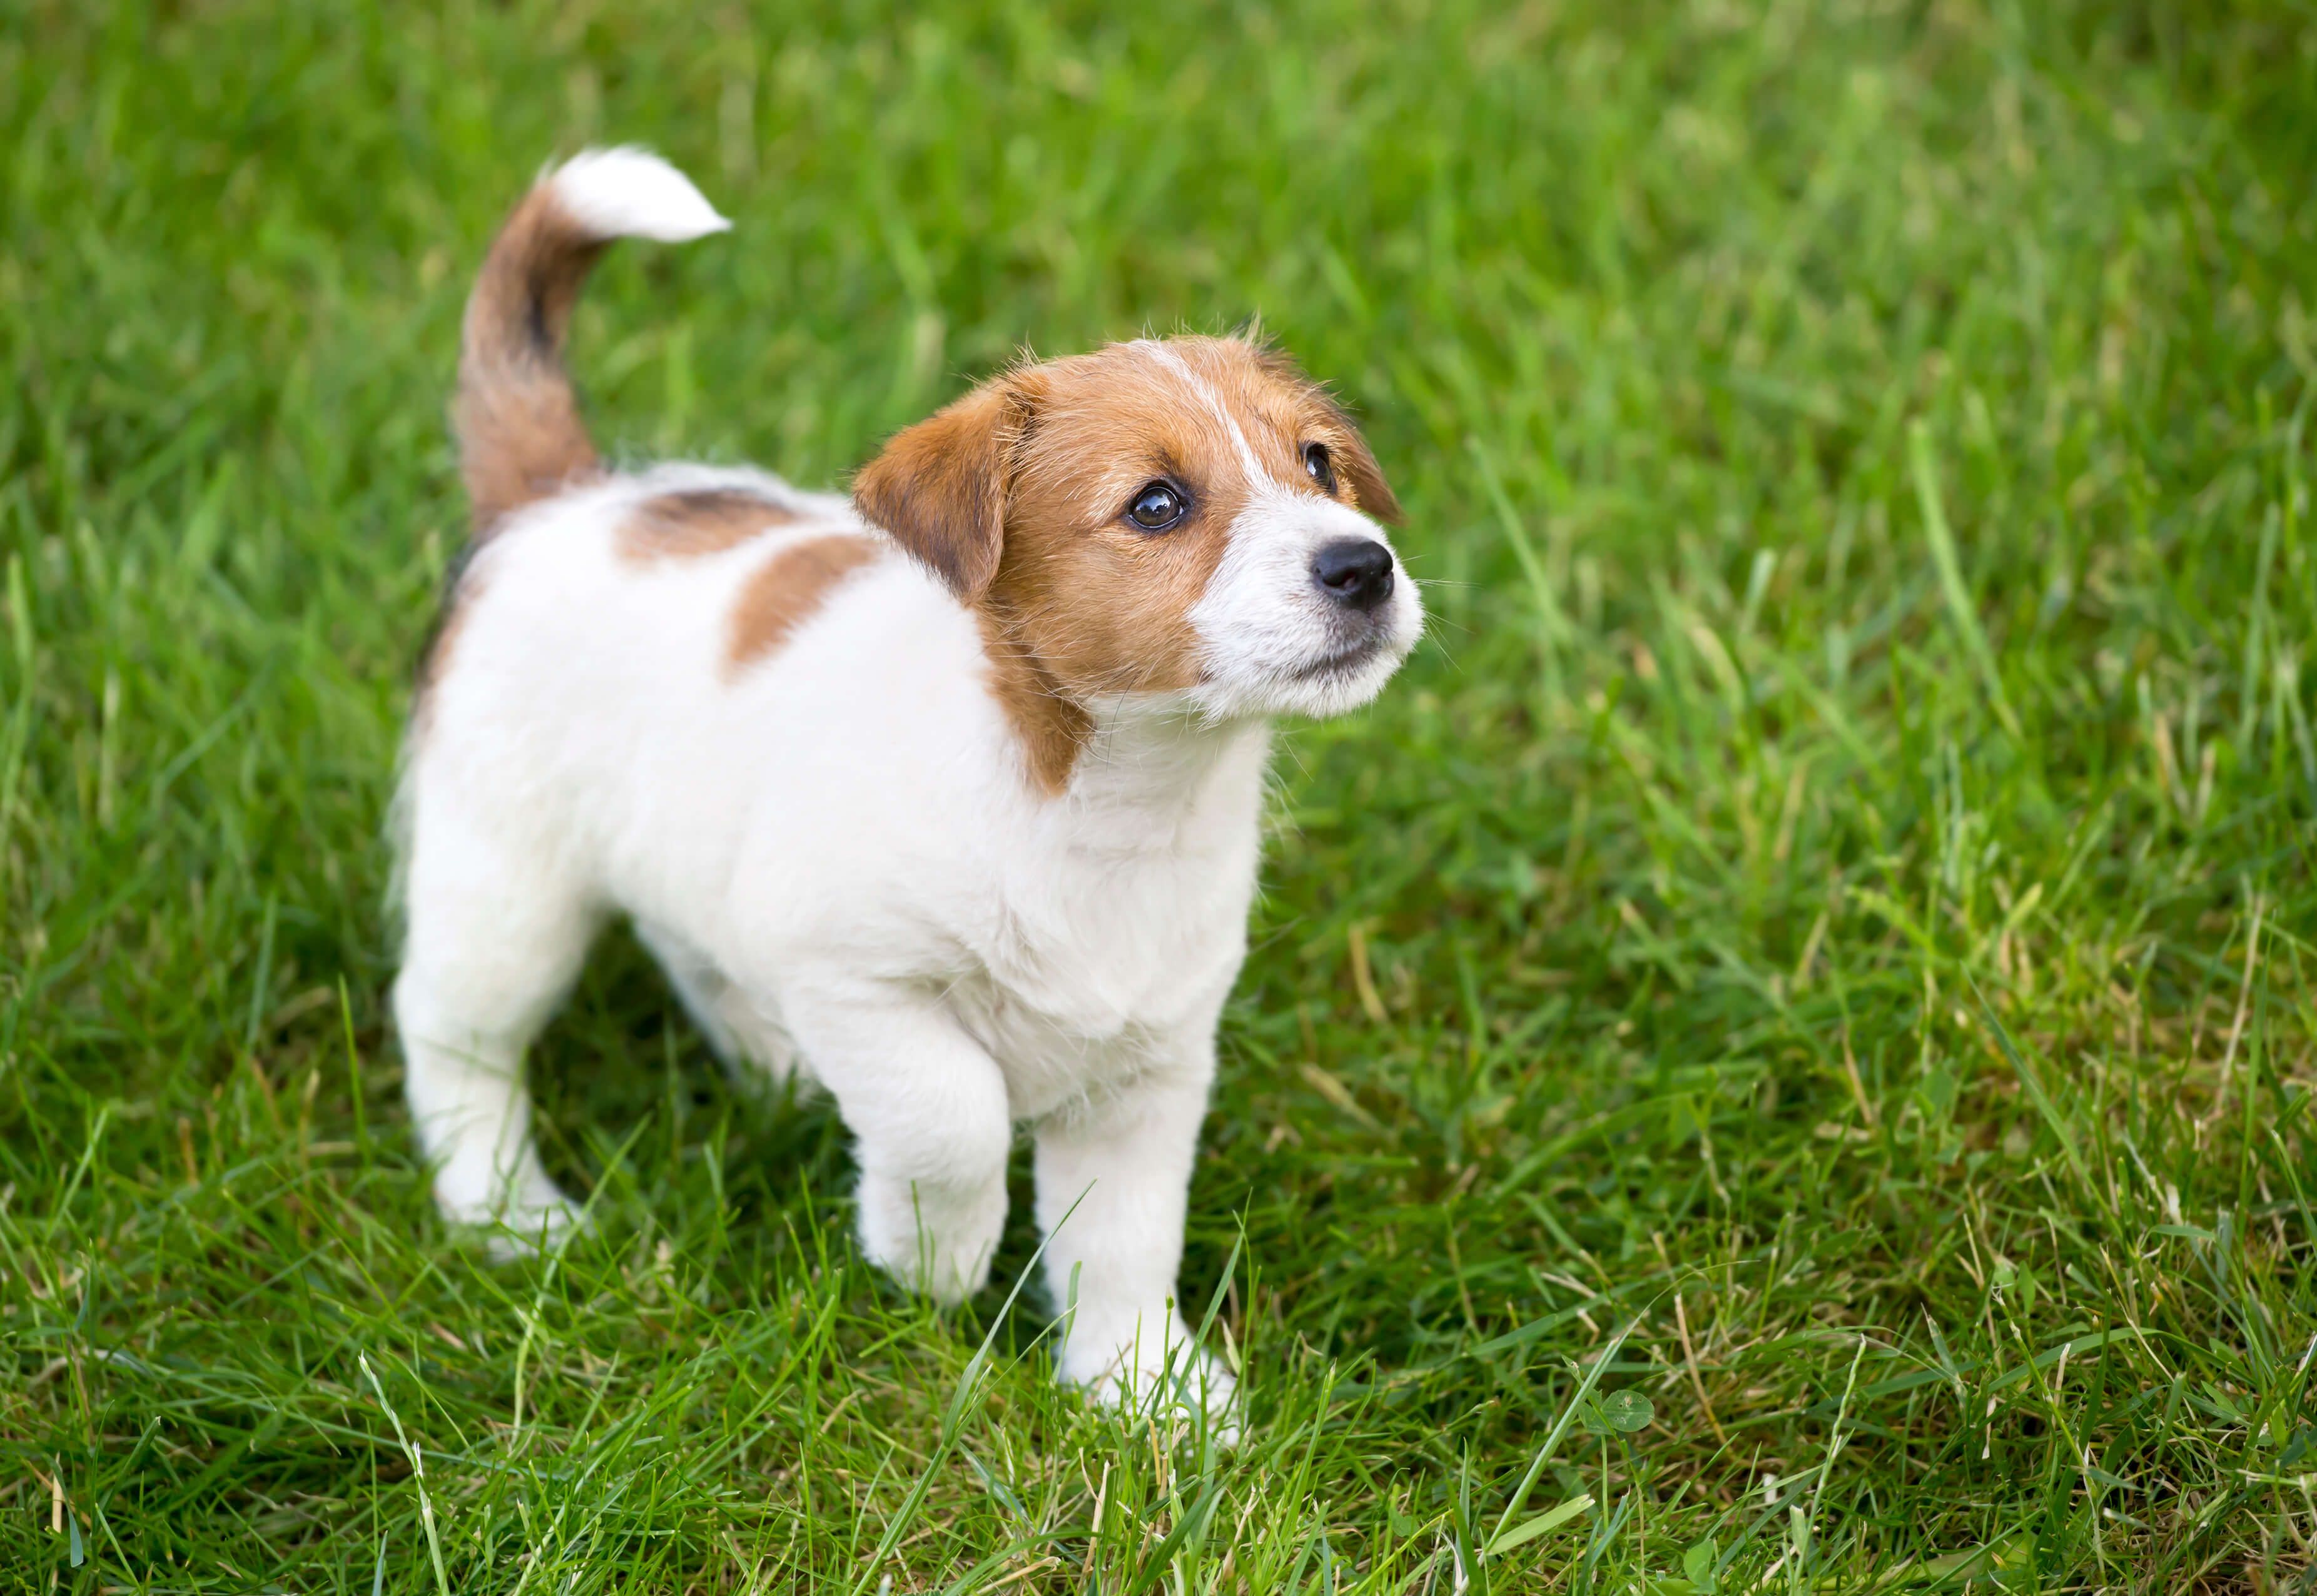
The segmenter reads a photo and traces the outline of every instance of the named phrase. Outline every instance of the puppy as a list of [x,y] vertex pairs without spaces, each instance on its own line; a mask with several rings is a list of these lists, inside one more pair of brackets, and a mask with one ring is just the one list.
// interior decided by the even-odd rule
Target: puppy
[[729,226],[677,170],[639,149],[583,153],[534,187],[494,243],[467,306],[454,417],[475,535],[425,660],[407,748],[400,807],[406,944],[394,994],[410,1105],[446,1217],[539,1244],[566,1232],[577,1212],[541,1166],[520,1063],[609,915],[629,916],[716,1052],[733,1063],[827,1090],[857,1143],[859,1244],[877,1265],[948,1304],[984,1284],[1006,1210],[1006,1164],[1016,1126],[1031,1127],[1046,1276],[1063,1324],[1060,1377],[1129,1403],[1167,1378],[1212,1413],[1230,1402],[1230,1375],[1194,1345],[1172,1301],[1196,1137],[1214,1071],[1217,1019],[1244,957],[1271,716],[1331,716],[1372,700],[1418,638],[1421,606],[1378,522],[1398,520],[1394,496],[1346,413],[1280,354],[1239,338],[1145,339],[1009,370],[891,439],[844,496],[804,492],[758,470],[677,464],[625,472],[602,465],[581,422],[560,350],[582,277],[611,239],[688,240]]

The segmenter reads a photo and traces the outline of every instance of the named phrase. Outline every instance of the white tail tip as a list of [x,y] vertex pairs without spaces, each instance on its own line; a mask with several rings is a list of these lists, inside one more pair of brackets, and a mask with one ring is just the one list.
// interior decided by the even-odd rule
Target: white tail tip
[[638,146],[582,151],[558,169],[550,181],[563,211],[591,236],[601,238],[638,237],[669,243],[682,242],[729,229],[730,223],[719,214],[684,174],[662,158]]

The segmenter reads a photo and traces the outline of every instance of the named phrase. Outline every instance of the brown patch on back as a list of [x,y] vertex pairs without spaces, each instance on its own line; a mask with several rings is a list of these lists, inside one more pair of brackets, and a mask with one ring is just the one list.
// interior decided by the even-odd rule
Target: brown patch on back
[[749,576],[732,611],[727,645],[727,666],[733,673],[780,649],[797,629],[819,611],[835,588],[858,569],[877,560],[881,550],[869,538],[837,534],[804,539],[783,548]]
[[711,555],[734,548],[774,527],[792,524],[801,518],[794,510],[744,490],[706,489],[665,494],[643,502],[616,533],[616,548],[622,558],[636,562]]

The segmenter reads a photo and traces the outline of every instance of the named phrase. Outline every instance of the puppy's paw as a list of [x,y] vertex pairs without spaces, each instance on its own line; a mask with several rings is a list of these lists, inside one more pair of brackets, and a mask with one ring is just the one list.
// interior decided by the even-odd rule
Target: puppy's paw
[[483,1238],[486,1250],[496,1262],[507,1262],[545,1257],[560,1252],[577,1235],[588,1227],[588,1218],[579,1206],[559,1194],[553,1202],[510,1209],[497,1218]]
[[870,1261],[907,1289],[931,1297],[939,1307],[953,1307],[973,1297],[988,1282],[991,1271],[986,1257],[978,1264],[970,1263],[956,1251],[919,1243],[915,1237],[907,1244],[881,1247],[863,1237],[863,1249]]
[[943,1306],[955,1306],[972,1297],[987,1284],[1005,1218],[1005,1192],[1001,1182],[993,1192],[977,1193],[964,1200],[930,1200],[922,1190],[865,1175],[859,1191],[860,1239],[863,1252],[872,1262],[907,1288],[927,1295]]
[[534,1164],[508,1178],[478,1177],[474,1172],[447,1166],[436,1177],[434,1193],[439,1210],[452,1227],[479,1236],[490,1257],[502,1263],[558,1252],[587,1224],[584,1211]]
[[1091,1401],[1157,1423],[1187,1417],[1218,1446],[1227,1450],[1236,1448],[1243,1432],[1244,1409],[1234,1376],[1221,1360],[1191,1342],[1187,1331],[1169,1319],[1157,1332],[1142,1329],[1116,1339],[1106,1356],[1075,1334],[1066,1345],[1058,1371],[1063,1383],[1081,1387]]

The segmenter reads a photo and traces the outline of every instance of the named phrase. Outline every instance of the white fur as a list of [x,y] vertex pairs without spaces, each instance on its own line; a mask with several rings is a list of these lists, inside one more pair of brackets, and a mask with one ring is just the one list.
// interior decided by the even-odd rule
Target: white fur
[[[447,662],[411,744],[405,783],[407,949],[395,994],[414,1115],[450,1217],[552,1241],[578,1217],[538,1162],[521,1061],[608,915],[630,916],[720,1054],[826,1088],[858,1143],[860,1241],[870,1259],[950,1303],[984,1284],[1006,1211],[1006,1162],[1017,1124],[1031,1127],[1048,1284],[1057,1308],[1074,1303],[1059,1358],[1061,1378],[1128,1401],[1167,1392],[1232,1429],[1230,1373],[1193,1343],[1174,1298],[1189,1178],[1215,1061],[1216,1023],[1244,954],[1272,712],[1331,712],[1371,698],[1413,645],[1422,615],[1406,575],[1374,617],[1341,614],[1312,585],[1311,557],[1329,539],[1382,535],[1357,513],[1265,477],[1239,436],[1250,496],[1194,620],[1206,680],[1186,695],[1129,695],[1095,707],[1096,732],[1060,798],[1041,794],[995,696],[976,621],[944,586],[896,548],[847,577],[778,650],[735,673],[726,651],[729,619],[748,579],[792,539],[844,531],[882,540],[840,497],[801,493],[762,473],[674,465],[575,490],[520,513],[476,554]],[[719,553],[638,561],[619,552],[619,534],[648,496],[712,486],[753,492],[792,507],[801,522]],[[592,157],[580,192],[636,196],[636,185],[598,182],[618,151]],[[671,214],[640,201],[619,215],[631,230]]]
[[1420,637],[1424,615],[1415,585],[1395,561],[1393,591],[1375,616],[1356,626],[1313,586],[1308,573],[1321,547],[1340,540],[1366,539],[1390,545],[1373,522],[1340,503],[1273,490],[1254,495],[1236,519],[1223,557],[1189,616],[1203,645],[1203,678],[1192,698],[1205,713],[1222,719],[1251,714],[1289,713],[1322,717],[1343,713],[1373,699]]
[[[790,538],[864,529],[842,499],[798,494],[757,474],[684,467],[615,480],[534,507],[478,552],[465,614],[407,767],[406,961],[395,994],[413,1109],[447,1216],[551,1241],[577,1217],[538,1163],[520,1062],[609,914],[631,915],[717,1046],[776,1072],[798,1066],[831,1093],[859,1144],[861,1235],[872,1260],[951,1302],[983,1283],[1005,1214],[1005,1163],[1016,1121],[1033,1124],[1047,1271],[1058,1306],[1077,1292],[1060,1364],[1064,1378],[1128,1395],[1150,1388],[1169,1356],[1221,1402],[1230,1376],[1189,1347],[1172,1298],[1190,1165],[1212,1070],[1215,1022],[1242,958],[1267,735],[1255,718],[1219,728],[1157,705],[1113,705],[1064,799],[1039,797],[993,698],[973,621],[943,587],[897,550],[853,575],[781,650],[731,680],[723,625],[746,578]],[[722,553],[637,565],[614,551],[615,532],[642,497],[712,484],[771,493],[815,520]]]
[[563,211],[593,236],[603,238],[635,237],[670,243],[683,242],[726,230],[730,227],[684,174],[658,156],[639,147],[627,146],[583,152],[564,164],[550,180]]

